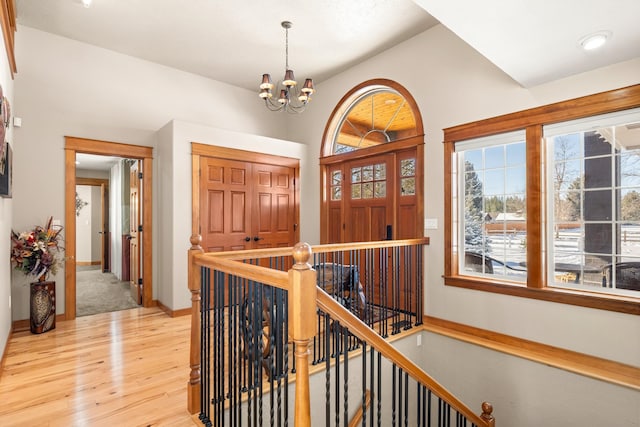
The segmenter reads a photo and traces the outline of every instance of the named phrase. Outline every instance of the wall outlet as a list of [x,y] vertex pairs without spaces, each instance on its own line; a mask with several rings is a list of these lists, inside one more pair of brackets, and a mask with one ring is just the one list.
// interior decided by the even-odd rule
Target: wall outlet
[[423,335],[419,334],[417,336],[417,346],[421,346],[422,344],[422,336]]

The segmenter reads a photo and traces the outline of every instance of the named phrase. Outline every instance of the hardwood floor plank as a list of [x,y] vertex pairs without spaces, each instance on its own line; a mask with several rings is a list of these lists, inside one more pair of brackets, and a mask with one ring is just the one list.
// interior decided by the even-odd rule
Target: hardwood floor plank
[[5,427],[34,425],[53,426],[168,426],[186,427],[198,425],[186,410],[186,391],[188,376],[190,316],[170,318],[160,308],[152,307],[81,317],[74,320],[57,322],[56,329],[40,335],[34,335],[26,331],[13,334],[7,346],[5,364],[0,379],[0,425]]

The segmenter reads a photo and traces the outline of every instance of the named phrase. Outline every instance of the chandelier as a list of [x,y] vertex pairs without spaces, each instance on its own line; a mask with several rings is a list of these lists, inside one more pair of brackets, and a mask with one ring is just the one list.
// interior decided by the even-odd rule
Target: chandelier
[[[272,82],[270,74],[263,74],[259,95],[264,101],[267,108],[272,111],[285,111],[289,113],[300,113],[304,111],[307,105],[311,100],[311,96],[315,91],[312,78],[306,78],[302,87],[298,90],[293,71],[289,68],[288,55],[288,30],[292,27],[292,23],[288,21],[284,21],[280,24],[285,30],[285,72],[284,79],[275,85]],[[273,99],[273,88],[279,95],[277,99]]]

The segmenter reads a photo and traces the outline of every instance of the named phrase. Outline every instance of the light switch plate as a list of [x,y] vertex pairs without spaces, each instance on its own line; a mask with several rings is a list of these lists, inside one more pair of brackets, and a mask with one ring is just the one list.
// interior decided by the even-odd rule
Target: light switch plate
[[425,230],[432,229],[438,229],[438,222],[437,218],[425,218],[424,226]]

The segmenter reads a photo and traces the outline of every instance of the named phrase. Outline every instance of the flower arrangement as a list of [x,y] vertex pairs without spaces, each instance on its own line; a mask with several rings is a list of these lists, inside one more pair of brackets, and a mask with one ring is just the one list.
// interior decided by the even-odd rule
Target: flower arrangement
[[60,234],[62,230],[61,226],[53,228],[52,225],[53,218],[49,217],[45,227],[35,226],[33,230],[23,232],[18,234],[13,230],[11,234],[12,245],[11,260],[17,270],[21,271],[26,275],[34,276],[38,280],[45,280],[50,273],[56,274],[59,266],[62,261],[60,254],[64,249],[61,245],[62,239]]

